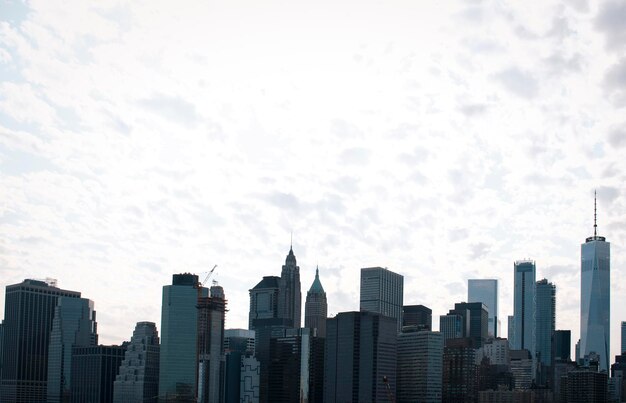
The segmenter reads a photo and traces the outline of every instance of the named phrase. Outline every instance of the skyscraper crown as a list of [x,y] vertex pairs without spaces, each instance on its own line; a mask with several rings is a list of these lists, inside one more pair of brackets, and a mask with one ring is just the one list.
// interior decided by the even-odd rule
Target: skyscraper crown
[[319,279],[319,270],[320,269],[316,268],[316,273],[315,278],[308,292],[310,294],[314,293],[317,294],[324,294],[325,292],[321,283]]

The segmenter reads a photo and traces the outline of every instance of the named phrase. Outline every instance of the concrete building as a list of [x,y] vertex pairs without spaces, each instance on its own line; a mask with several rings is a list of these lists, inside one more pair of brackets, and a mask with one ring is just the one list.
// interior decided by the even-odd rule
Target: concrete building
[[610,357],[610,243],[603,237],[597,235],[596,213],[594,208],[594,235],[587,238],[581,246],[581,274],[580,353],[581,358],[594,353],[598,354],[600,368],[608,373]]
[[487,307],[488,313],[488,336],[492,338],[499,337],[499,325],[498,290],[498,279],[468,279],[468,302],[481,302]]
[[391,394],[396,395],[396,362],[397,324],[396,319],[372,312],[343,312],[327,320],[327,332],[324,363],[324,403],[370,403],[378,401],[386,401],[388,397],[388,387]]
[[398,333],[397,350],[397,403],[407,402],[434,403],[441,402],[442,397],[443,353],[443,337],[441,333],[427,330],[418,330],[419,326],[405,326],[402,333]]
[[307,293],[305,305],[305,328],[315,329],[317,337],[325,337],[326,333],[326,327],[327,311],[328,307],[326,294],[319,278],[319,268],[316,268],[316,273],[315,278],[308,292]]
[[49,347],[48,360],[47,395],[47,403],[54,403],[69,402],[70,397],[71,385],[72,347],[77,346],[97,346],[97,331],[96,314],[93,301],[82,298],[75,298],[59,297],[55,309]]
[[396,319],[397,327],[397,332],[401,332],[402,322],[403,298],[403,276],[381,267],[361,268],[360,291],[360,311],[364,311],[375,312]]
[[2,377],[0,381],[0,398],[2,402],[21,403],[46,402],[47,397],[48,368],[50,339],[55,311],[59,297],[80,299],[80,292],[64,290],[56,287],[56,281],[43,281],[27,279],[21,283],[7,286],[5,294],[5,309],[3,325]]
[[507,318],[508,329],[507,330],[509,345],[510,349],[514,349],[515,343],[515,319],[513,315],[509,315]]
[[159,400],[164,402],[195,399],[197,392],[198,355],[197,351],[198,343],[198,302],[199,298],[208,296],[208,289],[200,286],[197,275],[186,273],[173,275],[172,285],[163,286],[161,327],[160,367],[159,374]]
[[160,349],[158,333],[154,322],[137,322],[131,340],[128,344],[113,385],[113,403],[156,403],[158,394]]

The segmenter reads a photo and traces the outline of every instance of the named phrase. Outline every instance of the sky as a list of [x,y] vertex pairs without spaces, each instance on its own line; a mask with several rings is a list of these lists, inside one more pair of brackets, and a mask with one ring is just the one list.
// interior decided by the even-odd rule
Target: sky
[[626,319],[626,32],[626,3],[622,1],[340,1],[103,1],[2,0],[0,8],[0,312],[4,312],[4,287],[27,278],[56,278],[61,288],[80,291],[95,302],[101,344],[128,340],[137,321],[160,321],[162,288],[174,273],[193,272],[203,277],[217,263],[213,278],[223,286],[228,300],[227,327],[247,328],[250,289],[266,275],[279,275],[293,237],[293,248],[299,264],[304,298],[319,264],[321,281],[327,293],[330,314],[358,309],[360,267],[382,266],[404,275],[404,304],[423,304],[433,309],[433,324],[457,302],[466,301],[468,278],[499,278],[502,337],[513,309],[513,263],[519,259],[536,260],[537,279],[546,278],[557,286],[557,329],[572,329],[572,345],[579,336],[580,288],[580,244],[593,233],[593,192],[598,191],[598,233],[611,242],[611,355],[619,353],[619,322]]

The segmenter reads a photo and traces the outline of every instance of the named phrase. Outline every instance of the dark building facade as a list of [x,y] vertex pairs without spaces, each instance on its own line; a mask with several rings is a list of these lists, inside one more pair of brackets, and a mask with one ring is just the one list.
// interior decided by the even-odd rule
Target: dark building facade
[[158,392],[160,348],[158,334],[155,323],[151,322],[137,322],[131,340],[126,349],[124,358],[120,365],[118,373],[114,382],[114,403],[156,403]]
[[225,367],[224,394],[224,403],[241,403],[241,394],[240,396],[242,373],[243,357],[253,357],[255,352],[255,331],[243,329],[226,329],[224,335]]
[[537,385],[546,385],[550,379],[549,375],[551,371],[552,362],[553,336],[555,330],[556,288],[554,284],[549,282],[545,279],[536,282],[536,317],[535,334],[536,340],[535,344],[536,352],[536,359],[539,372],[536,378]]
[[461,303],[456,303],[454,309],[449,311],[448,315],[458,315],[462,317],[462,338],[467,338],[471,339],[473,349],[474,348],[479,348],[483,346],[488,336],[488,312],[486,307],[482,302],[469,303],[463,302]]
[[442,401],[445,403],[473,403],[477,401],[478,384],[477,367],[475,360],[475,350],[473,347],[473,340],[468,338],[446,340],[443,357],[443,397]]
[[582,368],[571,371],[561,378],[561,385],[560,389],[561,393],[560,401],[570,403],[607,403],[607,388],[608,376],[606,372],[599,372],[592,370]]
[[2,377],[0,383],[0,401],[15,403],[34,403],[45,402],[47,398],[48,364],[48,357],[51,334],[55,310],[59,297],[72,298],[80,298],[80,292],[63,290],[42,281],[27,279],[21,283],[7,286],[5,297],[5,310],[3,326]]
[[326,294],[319,279],[319,270],[317,267],[315,278],[307,294],[305,305],[305,328],[316,329],[316,333],[318,337],[325,337],[326,331],[327,307],[327,299]]
[[210,297],[200,297],[198,303],[198,403],[222,402],[223,397],[224,357],[224,332],[226,304],[222,287],[214,285],[210,290]]
[[418,330],[432,330],[432,310],[426,306],[420,305],[404,305],[403,308],[403,318],[402,322],[403,326],[416,326]]
[[298,329],[301,325],[301,290],[299,266],[297,266],[296,258],[291,246],[285,262],[282,267],[281,276],[279,282],[279,302],[278,306],[279,316],[287,321],[290,328]]
[[71,398],[71,403],[113,403],[114,383],[126,350],[126,345],[122,346],[112,346],[98,345],[100,346],[80,347],[74,347],[72,351],[72,365]]
[[[372,312],[343,312],[328,320],[324,364],[324,403],[362,403],[388,401],[389,394],[396,395],[396,363],[397,323],[396,319]],[[387,378],[388,384],[383,383],[383,376]]]

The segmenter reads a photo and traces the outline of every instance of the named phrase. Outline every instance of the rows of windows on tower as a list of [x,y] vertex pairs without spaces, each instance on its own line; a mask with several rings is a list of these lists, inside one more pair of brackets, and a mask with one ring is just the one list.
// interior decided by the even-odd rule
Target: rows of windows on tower
[[[557,286],[546,279],[536,280],[536,261],[522,260],[513,263],[514,299],[506,339],[500,333],[498,279],[468,279],[466,301],[455,303],[448,313],[439,317],[439,331],[433,331],[431,309],[423,305],[404,305],[404,276],[382,267],[361,268],[359,311],[342,312],[328,318],[328,303],[318,268],[306,296],[302,323],[300,268],[291,246],[279,276],[267,275],[250,289],[248,329],[224,329],[228,302],[223,288],[215,283],[207,288],[194,273],[173,274],[172,283],[163,287],[160,331],[153,322],[138,322],[129,340],[121,345],[100,345],[94,303],[79,292],[60,289],[55,281],[28,280],[6,287],[5,314],[0,327],[0,402],[112,402],[121,403],[144,402],[254,402],[265,403],[296,402],[589,402],[625,401],[626,353],[619,354],[610,366],[610,243],[600,236],[595,232],[581,246],[581,278],[580,337],[572,360],[571,331],[555,329]],[[626,350],[626,322],[622,322],[622,350]]]

